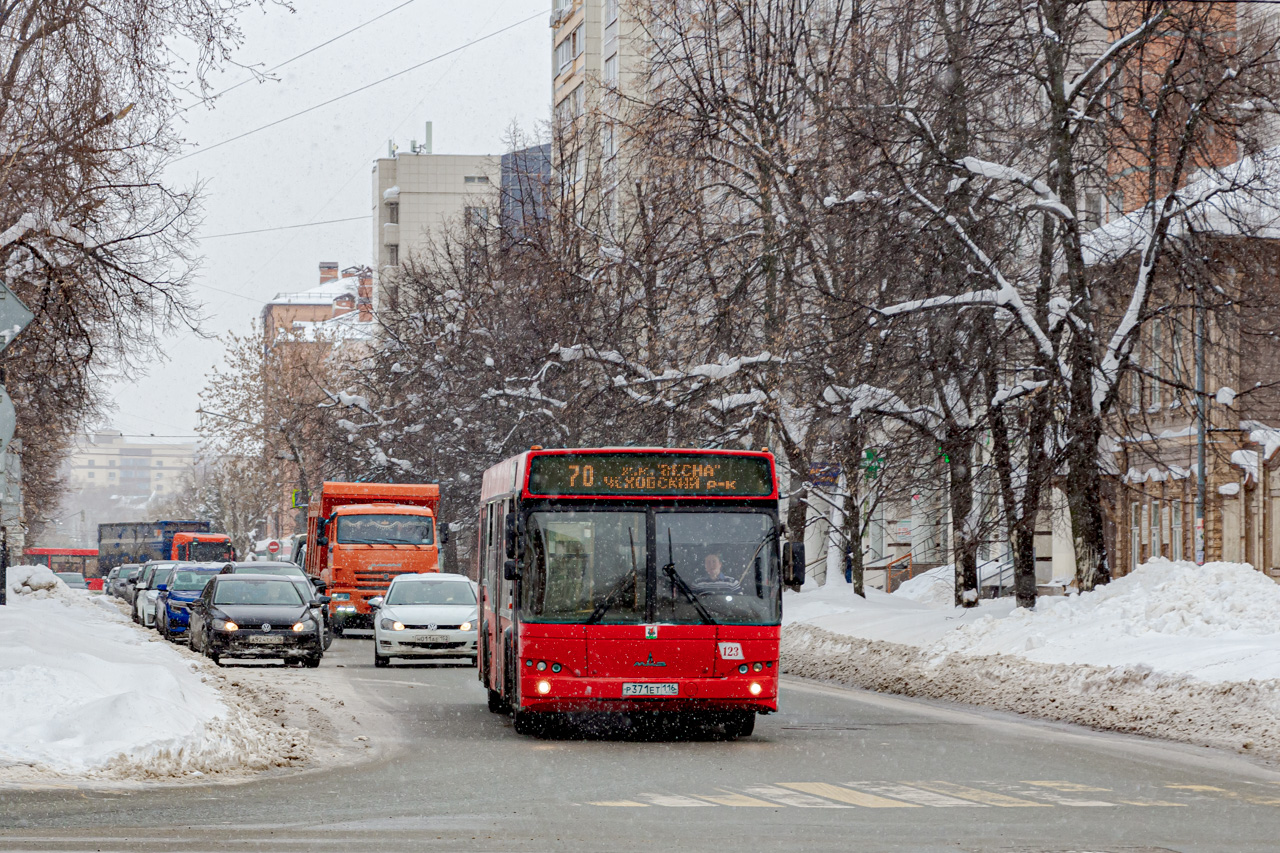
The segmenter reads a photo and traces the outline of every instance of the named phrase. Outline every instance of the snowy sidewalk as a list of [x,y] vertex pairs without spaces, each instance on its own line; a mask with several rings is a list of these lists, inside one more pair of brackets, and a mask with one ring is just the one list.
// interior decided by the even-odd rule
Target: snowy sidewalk
[[306,733],[266,720],[254,705],[232,691],[217,689],[226,680],[188,653],[133,625],[112,600],[68,588],[44,567],[11,567],[8,571],[9,605],[0,609],[0,782],[53,776],[108,779],[166,779],[252,772],[301,763],[310,756]]
[[1280,585],[1246,565],[1217,563],[1203,566],[1159,560],[1088,595],[1040,599],[1036,612],[1015,609],[1011,600],[988,601],[969,611],[949,606],[950,580],[934,573],[912,580],[892,596],[870,589],[866,601],[854,595],[843,581],[785,597],[782,665],[788,673],[881,691],[963,702],[1106,729],[1136,733],[1280,758]]

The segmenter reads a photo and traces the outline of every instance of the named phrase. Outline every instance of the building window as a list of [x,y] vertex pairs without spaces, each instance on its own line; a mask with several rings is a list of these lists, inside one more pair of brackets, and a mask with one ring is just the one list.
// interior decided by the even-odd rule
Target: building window
[[1153,409],[1159,408],[1163,402],[1162,386],[1164,377],[1163,368],[1164,354],[1162,350],[1163,342],[1163,320],[1158,319],[1153,323],[1152,332],[1150,370],[1152,376],[1151,399],[1151,405]]
[[162,467],[164,466],[164,462],[162,460],[158,460],[156,463],[157,467]]
[[1142,536],[1141,513],[1141,505],[1138,501],[1131,505],[1130,554],[1130,571],[1135,569],[1141,564],[1141,544]]
[[115,472],[109,472],[108,475],[109,479],[115,479],[116,475]]
[[612,158],[616,153],[616,145],[615,126],[610,122],[605,122],[602,127],[602,142],[603,154],[606,159]]
[[388,247],[388,263],[392,266],[397,266],[399,263],[398,250],[398,246],[393,245]]
[[116,460],[109,460],[108,464],[110,468],[111,467],[115,467],[116,465]]
[[1162,556],[1162,533],[1161,529],[1162,509],[1161,501],[1157,500],[1153,500],[1151,505],[1150,526],[1150,557],[1154,558]]
[[399,205],[398,201],[393,203],[388,203],[387,207],[388,211],[388,222],[392,224],[399,224]]
[[618,80],[618,55],[615,54],[605,59],[603,71],[603,79],[606,84],[616,84]]
[[464,176],[464,183],[469,184],[477,184],[486,185],[490,184],[490,180],[488,176],[481,175],[479,176]]
[[605,8],[604,23],[607,25],[616,21],[619,13],[619,5],[618,0],[605,0]]
[[91,479],[95,478],[95,472],[91,471],[87,473],[87,477]]
[[1170,506],[1170,559],[1176,561],[1183,560],[1183,541],[1182,500],[1172,500]]
[[556,75],[562,74],[569,69],[575,59],[582,54],[584,47],[584,24],[580,24],[573,32],[557,45],[555,50],[556,64]]
[[489,210],[485,207],[467,207],[465,213],[466,221],[468,225],[475,226],[487,226],[489,223]]
[[88,460],[87,461],[87,466],[90,467],[95,467],[95,460],[91,459],[90,459]]

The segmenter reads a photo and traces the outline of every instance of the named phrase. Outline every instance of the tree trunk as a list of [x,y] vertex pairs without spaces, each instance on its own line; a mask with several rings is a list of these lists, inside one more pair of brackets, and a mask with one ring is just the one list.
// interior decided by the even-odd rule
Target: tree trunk
[[943,442],[942,447],[949,469],[949,493],[951,516],[952,552],[955,570],[955,606],[972,607],[978,604],[978,546],[977,525],[974,518],[973,480],[971,463],[972,441],[967,434]]
[[[849,488],[848,506],[845,516],[845,535],[849,566],[849,579],[852,583],[854,594],[865,598],[865,574],[862,535],[861,489]],[[855,467],[853,475],[855,479],[860,473]]]

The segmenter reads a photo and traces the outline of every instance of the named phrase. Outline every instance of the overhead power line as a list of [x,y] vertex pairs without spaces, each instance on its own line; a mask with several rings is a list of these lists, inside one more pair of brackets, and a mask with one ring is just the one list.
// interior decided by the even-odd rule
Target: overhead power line
[[[262,74],[270,74],[304,57],[340,40],[417,1],[418,0],[404,0],[406,1],[344,32],[306,50],[266,70]],[[228,93],[260,78],[256,77],[250,77],[208,97],[212,98],[219,97]],[[182,112],[192,109],[196,104],[183,108]]]
[[546,12],[539,12],[521,20],[480,37],[472,41],[432,57],[400,71],[279,119],[200,149],[171,161],[176,163],[242,139],[314,111],[402,76],[427,65],[467,49],[537,19],[543,18]]
[[280,226],[202,236],[197,239],[204,240],[263,233],[304,228],[323,225],[361,221],[370,221],[369,215]]

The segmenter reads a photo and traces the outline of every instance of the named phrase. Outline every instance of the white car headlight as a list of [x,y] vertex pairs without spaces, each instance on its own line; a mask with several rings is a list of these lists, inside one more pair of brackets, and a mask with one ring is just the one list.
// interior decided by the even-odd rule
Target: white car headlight
[[400,631],[404,630],[405,626],[398,621],[395,621],[389,618],[382,618],[380,622],[380,627],[385,630]]
[[459,630],[464,631],[468,631],[472,630],[473,626],[473,622],[469,620],[470,621],[466,621],[459,625]]

